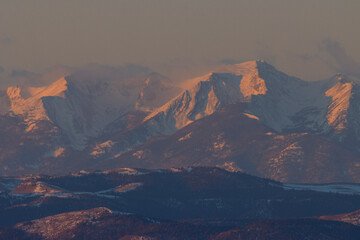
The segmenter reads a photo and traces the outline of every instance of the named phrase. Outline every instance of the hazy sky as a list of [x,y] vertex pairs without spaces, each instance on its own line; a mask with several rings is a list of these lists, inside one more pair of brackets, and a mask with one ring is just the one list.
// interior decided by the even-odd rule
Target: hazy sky
[[235,62],[263,58],[281,70],[308,80],[315,80],[327,77],[340,70],[360,77],[360,0],[172,0],[9,0],[0,0],[0,74],[5,75],[16,69],[40,73],[49,67],[56,65],[80,66],[90,62],[112,65],[131,63],[143,65],[168,75],[179,75],[193,74],[195,68],[201,71],[213,67],[221,62]]

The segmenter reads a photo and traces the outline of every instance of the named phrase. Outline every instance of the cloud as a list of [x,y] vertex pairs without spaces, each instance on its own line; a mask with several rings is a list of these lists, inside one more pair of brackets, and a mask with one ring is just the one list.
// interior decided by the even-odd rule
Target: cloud
[[21,69],[15,69],[17,70],[13,70],[8,77],[8,81],[10,85],[15,85],[33,86],[37,86],[41,85],[41,79],[42,75],[25,70]]
[[40,75],[26,70],[20,69],[16,69],[12,71],[10,75],[11,78],[24,77],[35,77]]
[[136,78],[141,78],[153,71],[148,68],[138,65],[133,64],[129,64],[124,66],[112,66],[95,63],[89,63],[83,67],[76,69],[71,75],[71,79],[78,81],[95,81],[99,80],[114,81],[124,80]]
[[233,64],[237,64],[241,62],[238,60],[233,59],[229,58],[223,58],[225,59],[221,59],[220,62],[219,60],[220,64],[226,64],[224,65]]
[[255,50],[254,51],[256,58],[256,59],[260,59],[265,61],[273,65],[276,65],[278,60],[278,54],[275,49],[266,43],[258,40],[256,43],[257,46]]
[[325,63],[332,69],[338,72],[339,72],[350,75],[360,78],[360,64],[357,62],[349,55],[348,54],[345,49],[340,42],[329,39],[324,39],[319,46],[319,51],[328,55],[329,59],[324,59]]
[[181,85],[183,82],[198,76],[204,75],[217,68],[221,64],[219,59],[201,59],[203,60],[186,59],[176,58],[176,57],[164,63],[158,64],[155,68],[155,70],[163,75],[167,76],[173,84],[177,85]]
[[295,55],[295,56],[305,62],[310,61],[314,59],[314,56],[307,54],[299,54]]
[[72,74],[76,69],[75,67],[71,67],[64,65],[59,65],[61,64],[53,66],[51,66],[43,71],[41,79],[44,85],[46,85],[50,84],[55,81],[61,78]]
[[[63,77],[70,76],[72,80],[84,82],[96,82],[100,80],[110,81],[120,81],[125,84],[136,86],[140,84],[142,85],[146,77],[152,70],[143,66],[132,64],[121,66],[113,66],[94,63],[90,63],[81,67],[71,67],[63,65],[56,65],[48,68],[40,73],[36,73],[22,69],[15,69],[9,74],[0,78],[0,88],[5,88],[9,86],[15,86],[17,85],[25,87],[29,86],[36,87],[46,86]],[[2,73],[3,69],[0,65],[0,74]]]
[[14,39],[8,36],[4,36],[6,37],[0,37],[0,43],[4,45],[8,45],[12,44],[14,40],[12,40]]

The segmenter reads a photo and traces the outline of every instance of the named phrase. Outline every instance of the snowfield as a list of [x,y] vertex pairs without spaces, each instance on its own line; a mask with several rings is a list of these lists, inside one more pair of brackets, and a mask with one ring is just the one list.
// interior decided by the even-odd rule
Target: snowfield
[[283,184],[283,188],[287,190],[308,190],[321,192],[334,193],[343,194],[360,195],[360,185],[354,184],[323,184],[319,185],[311,184]]

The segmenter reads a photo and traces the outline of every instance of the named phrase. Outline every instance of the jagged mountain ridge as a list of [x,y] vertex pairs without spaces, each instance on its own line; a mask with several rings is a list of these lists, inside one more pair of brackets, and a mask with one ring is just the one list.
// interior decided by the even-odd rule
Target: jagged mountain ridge
[[164,168],[175,167],[208,165],[221,167],[234,171],[242,171],[252,174],[273,179],[284,182],[320,183],[339,182],[359,182],[360,166],[360,158],[354,153],[338,144],[323,137],[310,133],[279,133],[268,127],[264,126],[256,116],[244,113],[247,103],[241,103],[226,106],[211,115],[196,121],[177,131],[173,135],[154,137],[141,145],[113,158],[97,162],[91,167],[96,169],[118,167],[137,167],[150,168],[157,166]]
[[28,132],[37,127],[36,123],[42,120],[50,121],[60,128],[69,140],[72,147],[82,150],[86,144],[89,137],[98,137],[105,126],[121,116],[133,110],[133,104],[136,100],[137,93],[136,89],[131,94],[131,89],[124,89],[124,85],[103,81],[88,83],[73,81],[71,76],[64,78],[60,79],[49,86],[37,89],[31,88],[27,89],[30,94],[28,98],[23,98],[20,87],[11,87],[7,90],[11,105],[10,111],[15,115],[19,115],[23,117],[25,122],[28,126],[27,130]]
[[[82,150],[94,139],[104,136],[109,132],[120,131],[141,120],[146,116],[147,112],[136,111],[136,104],[141,90],[154,73],[148,77],[131,69],[129,73],[122,71],[117,75],[100,68],[94,73],[85,71],[74,73],[62,78],[47,86],[39,87],[19,86],[9,87],[4,91],[0,91],[1,131],[4,135],[0,140],[2,142],[0,162],[2,162],[1,172],[21,172],[30,173],[40,171],[50,159],[62,161],[66,152],[77,152]],[[152,106],[156,107],[162,104],[167,99],[157,101],[156,95]],[[157,84],[162,84],[162,79],[157,79]],[[167,84],[167,89],[171,89],[171,85]],[[28,140],[35,141],[30,144]],[[14,139],[9,141],[6,139]]]
[[[161,118],[164,126],[168,125],[179,129],[198,119],[211,114],[225,105],[242,102],[249,103],[246,111],[256,116],[266,125],[279,132],[291,129],[301,128],[327,134],[332,128],[336,132],[342,132],[341,125],[346,125],[346,118],[341,116],[349,110],[349,106],[358,85],[354,82],[348,82],[342,77],[338,76],[325,81],[315,82],[309,82],[284,74],[265,62],[261,61],[251,61],[245,63],[222,67],[214,72],[193,80],[196,84],[191,88],[185,91],[177,97],[149,115],[145,120],[157,119]],[[303,119],[301,123],[296,117],[301,114]]]
[[[81,150],[86,146],[90,138],[97,138],[107,126],[115,121],[119,121],[129,113],[137,109],[135,105],[139,105],[139,97],[146,96],[146,102],[149,94],[153,103],[141,103],[153,108],[160,106],[179,91],[169,84],[163,83],[169,79],[156,73],[151,73],[149,76],[133,73],[131,68],[126,72],[122,73],[114,81],[112,73],[100,68],[94,72],[80,71],[59,79],[50,85],[41,87],[32,87],[24,86],[8,87],[5,94],[1,94],[1,112],[5,115],[9,113],[23,118],[28,127],[26,131],[28,132],[37,127],[37,122],[42,121],[49,121],[59,128],[69,141],[71,146],[75,149]],[[156,96],[161,91],[166,92],[167,96],[162,99]],[[116,130],[121,130],[119,124]]]
[[[357,112],[352,106],[356,106],[357,102],[354,98],[353,93],[359,85],[355,82],[349,83],[339,76],[324,81],[314,82],[307,82],[280,72],[270,65],[262,61],[252,61],[245,63],[223,67],[214,72],[192,80],[188,85],[192,86],[163,106],[155,110],[144,119],[144,123],[134,131],[122,134],[116,137],[114,141],[120,144],[114,144],[114,152],[121,153],[138,144],[144,142],[151,137],[161,135],[169,135],[197,120],[210,115],[228,104],[246,102],[247,106],[244,112],[254,115],[265,125],[278,132],[309,132],[324,136],[334,140],[341,141],[359,139],[358,130],[352,129],[358,127]],[[352,119],[351,125],[347,124],[349,116],[356,115]],[[345,125],[350,127],[340,127]]]
[[[359,140],[358,91],[358,84],[340,75],[327,80],[316,82],[307,82],[295,77],[291,77],[277,70],[272,66],[263,61],[252,61],[241,64],[226,65],[204,76],[190,80],[187,84],[188,88],[159,108],[153,109],[179,90],[164,82],[160,74],[151,74],[146,78],[132,80],[123,84],[113,81],[103,80],[97,76],[86,75],[86,81],[76,81],[76,75],[61,79],[46,88],[28,88],[22,97],[19,87],[8,90],[12,93],[12,117],[20,119],[24,118],[25,135],[37,137],[42,136],[45,143],[47,136],[55,136],[46,147],[29,159],[23,160],[26,164],[19,169],[5,165],[6,169],[13,169],[11,175],[23,171],[30,173],[36,171],[48,173],[69,171],[94,166],[104,166],[112,161],[117,165],[116,161],[128,155],[129,151],[144,143],[154,137],[173,134],[187,126],[232,104],[242,104],[246,107],[235,110],[256,119],[275,133],[287,134],[294,133],[309,133],[322,136],[329,140],[338,142],[354,152],[345,154],[356,166],[358,155],[357,148]],[[161,163],[155,161],[143,159],[139,166],[152,162],[151,168],[162,167]],[[36,129],[39,123],[46,124],[50,130]],[[209,163],[220,162],[216,154],[211,156]],[[11,151],[15,152],[22,149],[22,142]],[[285,156],[284,161],[298,167],[295,163],[288,162]],[[285,149],[279,149],[278,156]],[[22,158],[20,154],[16,158]],[[125,164],[127,160],[120,163]]]

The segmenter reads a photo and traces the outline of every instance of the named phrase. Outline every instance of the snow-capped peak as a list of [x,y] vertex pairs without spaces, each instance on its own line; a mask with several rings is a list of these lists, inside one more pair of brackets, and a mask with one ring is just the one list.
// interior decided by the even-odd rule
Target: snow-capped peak
[[43,98],[48,97],[65,97],[64,93],[67,89],[67,84],[66,79],[62,78],[46,87],[36,88],[28,87],[24,88],[16,87],[9,87],[7,90],[7,94],[11,104],[11,108],[8,110],[16,115],[20,115],[24,117],[25,122],[27,123],[28,127],[27,131],[32,130],[35,126],[35,122],[41,120],[50,120],[48,116],[44,105]]
[[89,137],[97,137],[108,124],[128,112],[133,110],[137,95],[138,89],[132,86],[128,87],[121,82],[101,80],[97,80],[88,81],[71,76],[61,78],[48,86],[38,88],[26,87],[28,88],[14,87],[7,88],[7,94],[11,104],[9,111],[18,116],[22,117],[27,125],[27,132],[37,129],[39,121],[45,120],[53,123],[56,127],[60,128],[66,139],[70,142],[71,146],[77,149],[81,149],[85,147]]
[[325,134],[330,134],[344,132],[350,124],[356,128],[360,139],[360,120],[360,115],[354,117],[357,113],[357,100],[353,97],[358,95],[359,84],[343,75],[337,75],[329,80],[316,82],[307,82],[295,77],[286,75],[264,61],[250,61],[241,64],[225,65],[203,76],[189,80],[185,85],[189,87],[176,97],[161,107],[155,110],[143,120],[152,128],[154,134],[168,134],[180,129],[198,119],[210,115],[225,105],[242,102],[246,102],[245,112],[254,116],[267,126],[279,132],[301,129]]
[[349,128],[353,128],[353,134],[360,136],[359,130],[360,123],[359,119],[360,115],[358,110],[360,101],[360,84],[355,80],[341,74],[337,74],[334,78],[338,81],[335,84],[325,92],[325,95],[331,99],[331,103],[328,107],[326,118],[329,126],[331,126],[335,133],[340,134],[346,132]]
[[[261,108],[256,108],[251,114],[262,116],[264,121],[269,121],[277,123],[279,119],[270,119],[278,115],[277,111],[270,115],[262,111],[271,105],[280,105],[275,101],[282,101],[281,97],[285,98],[290,96],[295,101],[298,99],[296,91],[302,86],[306,86],[305,82],[293,77],[290,77],[276,70],[275,68],[263,61],[250,61],[244,63],[232,65],[225,65],[208,74],[198,78],[193,79],[187,82],[187,85],[192,87],[184,91],[178,96],[148,116],[145,120],[149,120],[153,118],[157,119],[161,116],[163,123],[173,129],[179,129],[198,119],[211,114],[225,105],[244,101],[253,102],[252,98],[256,98],[254,106],[258,104],[261,100],[259,96],[268,96]],[[283,106],[283,111],[289,110],[294,111],[293,107],[287,106]],[[267,103],[270,99],[273,103]],[[271,109],[276,111],[279,109]],[[286,120],[280,119],[283,122]]]

